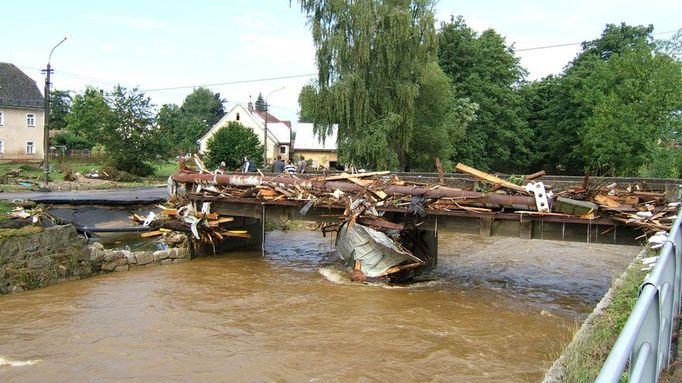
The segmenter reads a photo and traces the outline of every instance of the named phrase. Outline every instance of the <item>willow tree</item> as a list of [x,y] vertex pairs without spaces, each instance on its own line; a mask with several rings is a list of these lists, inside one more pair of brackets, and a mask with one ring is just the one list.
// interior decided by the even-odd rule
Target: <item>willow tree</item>
[[422,73],[428,64],[436,61],[436,37],[433,12],[434,0],[359,0],[350,2],[345,0],[300,0],[301,8],[307,15],[316,49],[318,76],[314,94],[306,96],[307,107],[315,126],[315,131],[323,137],[330,133],[333,124],[338,124],[338,154],[342,162],[377,168],[405,168],[411,141],[415,133],[415,115]]

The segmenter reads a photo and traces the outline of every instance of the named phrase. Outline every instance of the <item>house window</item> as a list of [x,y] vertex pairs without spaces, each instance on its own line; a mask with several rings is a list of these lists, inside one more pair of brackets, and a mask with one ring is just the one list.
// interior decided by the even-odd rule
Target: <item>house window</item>
[[31,113],[28,113],[26,116],[26,122],[28,127],[35,127],[35,114]]
[[4,124],[4,112],[2,111],[0,111],[0,126],[3,126]]
[[286,146],[280,146],[280,152],[281,154],[285,154],[286,152]]
[[26,143],[26,154],[31,154],[29,155],[35,154],[35,143],[31,141],[30,141]]
[[236,121],[239,121],[240,119],[240,115],[238,112],[236,115]]
[[4,140],[0,140],[0,154],[4,154]]

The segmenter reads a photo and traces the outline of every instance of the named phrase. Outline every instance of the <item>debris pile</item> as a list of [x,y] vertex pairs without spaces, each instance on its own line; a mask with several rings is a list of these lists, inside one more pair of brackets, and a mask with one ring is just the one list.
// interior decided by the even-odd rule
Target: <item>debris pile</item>
[[[545,175],[543,171],[526,176],[503,179],[462,164],[457,164],[457,170],[475,176],[485,187],[476,191],[443,186],[442,174],[440,184],[426,184],[402,180],[386,171],[301,178],[287,174],[274,176],[234,174],[210,171],[195,157],[196,171],[189,170],[184,166],[169,179],[170,202],[182,207],[176,210],[164,209],[165,215],[180,222],[194,233],[194,237],[211,243],[226,236],[221,224],[226,218],[210,213],[210,201],[217,201],[301,207],[300,213],[305,216],[312,207],[337,209],[340,214],[323,216],[328,222],[316,226],[323,232],[352,233],[355,225],[361,225],[362,238],[346,236],[347,241],[369,243],[368,252],[373,249],[385,254],[407,254],[398,263],[388,262],[386,267],[372,269],[357,251],[360,246],[345,246],[337,243],[337,249],[347,248],[346,254],[340,251],[351,267],[367,276],[383,276],[408,269],[417,268],[426,262],[422,259],[414,256],[411,249],[404,245],[406,232],[414,230],[429,213],[456,212],[467,214],[493,216],[498,213],[527,214],[566,217],[589,220],[598,218],[609,219],[619,224],[635,226],[644,230],[643,237],[662,231],[669,231],[680,203],[665,204],[663,192],[641,190],[638,186],[619,188],[615,185],[585,185],[558,191],[538,180]],[[383,218],[385,211],[406,213],[404,222],[398,223]],[[177,189],[183,184],[187,186],[183,192]]]
[[0,220],[0,229],[15,228],[20,228],[25,226],[42,224],[45,220],[50,218],[45,211],[43,205],[36,206],[35,203],[22,201],[7,214],[9,220]]

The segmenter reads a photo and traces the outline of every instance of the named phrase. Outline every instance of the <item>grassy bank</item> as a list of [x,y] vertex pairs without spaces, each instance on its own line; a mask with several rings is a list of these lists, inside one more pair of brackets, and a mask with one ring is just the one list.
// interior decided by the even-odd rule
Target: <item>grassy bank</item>
[[0,221],[4,220],[9,219],[9,213],[14,209],[15,205],[12,203],[8,201],[2,200],[0,200]]
[[642,266],[641,261],[637,260],[633,266],[627,269],[623,276],[614,283],[612,301],[603,313],[595,316],[589,329],[585,335],[580,337],[565,351],[563,363],[565,375],[560,381],[570,383],[594,381],[630,314],[637,299],[639,287],[647,273],[641,270]]
[[[42,182],[43,170],[39,162],[5,162],[0,164],[0,192],[10,192],[32,190],[37,189]],[[164,181],[177,170],[177,164],[173,162],[161,162],[153,164],[155,175],[145,178],[134,177],[129,175],[115,182],[88,185],[82,184],[76,189],[95,189],[119,187],[133,187],[154,184]],[[55,159],[50,162],[50,182],[63,182],[65,174],[73,174],[77,172],[83,175],[96,171],[100,172],[107,167],[106,161],[89,159]],[[67,185],[58,185],[59,190],[68,189]]]

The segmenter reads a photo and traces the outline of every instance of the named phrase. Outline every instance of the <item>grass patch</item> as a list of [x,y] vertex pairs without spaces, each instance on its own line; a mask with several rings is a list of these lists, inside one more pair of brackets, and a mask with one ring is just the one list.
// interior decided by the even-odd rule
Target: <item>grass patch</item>
[[0,221],[3,221],[9,219],[9,215],[12,210],[14,209],[15,205],[12,203],[8,201],[4,200],[0,200]]
[[[43,171],[40,162],[5,162],[0,164],[0,192],[18,192],[36,190],[42,181]],[[63,181],[65,173],[69,172],[73,174],[77,172],[84,175],[96,170],[100,172],[105,169],[109,172],[111,168],[105,160],[85,159],[68,159],[60,158],[50,160],[50,181]],[[149,186],[164,181],[177,170],[178,164],[174,162],[164,162],[153,163],[154,175],[146,178],[132,177],[120,180],[125,182],[98,185],[86,189],[101,189],[127,187]],[[18,177],[5,177],[9,172],[20,168],[21,172]],[[18,181],[28,181],[29,185],[21,186]]]
[[[564,367],[566,374],[561,381],[569,383],[594,381],[628,318],[637,300],[639,287],[643,281],[647,273],[641,270],[642,263],[638,260],[633,267],[627,269],[618,288],[614,290],[611,303],[605,310],[604,314],[595,317],[591,328],[586,335],[576,341],[564,355]],[[625,375],[620,381],[628,381]]]
[[160,178],[167,178],[178,170],[178,164],[177,160],[172,162],[165,162],[157,163],[153,164],[154,170],[154,176]]

